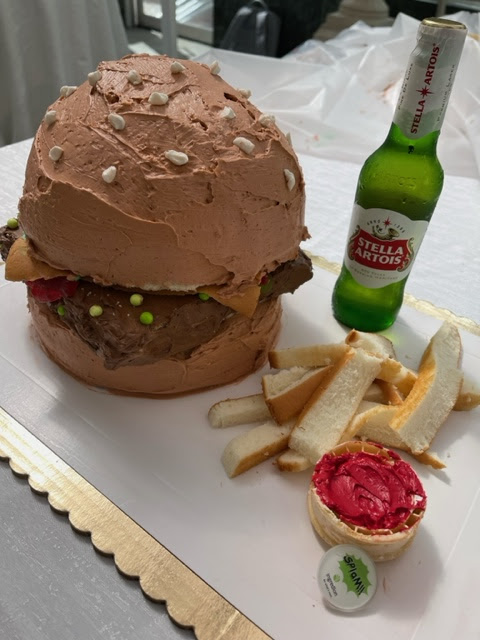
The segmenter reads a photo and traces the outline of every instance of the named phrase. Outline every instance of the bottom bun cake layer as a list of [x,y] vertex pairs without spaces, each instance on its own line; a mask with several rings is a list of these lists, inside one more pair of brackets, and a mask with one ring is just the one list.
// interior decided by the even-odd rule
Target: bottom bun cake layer
[[259,304],[252,319],[236,313],[226,320],[221,331],[215,337],[196,348],[186,358],[164,358],[150,364],[125,366],[107,370],[103,359],[55,314],[51,309],[29,297],[29,306],[35,331],[46,354],[62,368],[84,383],[127,394],[156,395],[182,393],[230,383],[255,371],[265,363],[268,351],[273,347],[279,334],[281,317],[281,303],[279,299],[268,300]]

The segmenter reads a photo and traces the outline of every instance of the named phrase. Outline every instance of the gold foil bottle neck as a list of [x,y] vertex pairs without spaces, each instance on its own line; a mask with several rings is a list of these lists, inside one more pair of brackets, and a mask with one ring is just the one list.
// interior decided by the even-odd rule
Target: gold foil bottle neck
[[422,20],[421,24],[427,26],[437,28],[444,28],[460,30],[465,30],[468,28],[462,23],[442,18],[426,18]]

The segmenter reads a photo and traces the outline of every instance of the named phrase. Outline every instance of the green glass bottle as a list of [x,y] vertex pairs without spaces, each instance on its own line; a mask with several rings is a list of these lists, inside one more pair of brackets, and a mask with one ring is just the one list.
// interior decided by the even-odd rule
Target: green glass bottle
[[385,142],[365,161],[359,177],[343,266],[334,288],[332,302],[334,317],[345,325],[364,331],[380,331],[392,325],[402,305],[406,281],[443,187],[443,171],[436,153],[436,146],[467,31],[464,24],[443,19],[428,18],[419,25],[416,47],[410,57],[392,124]]

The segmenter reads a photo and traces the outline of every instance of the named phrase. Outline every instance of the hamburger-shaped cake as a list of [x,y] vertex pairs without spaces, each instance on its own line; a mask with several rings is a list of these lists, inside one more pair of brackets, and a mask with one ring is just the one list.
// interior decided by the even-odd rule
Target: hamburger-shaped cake
[[6,279],[27,282],[29,307],[37,336],[50,358],[81,381],[120,392],[146,394],[178,393],[231,382],[261,367],[278,335],[281,315],[280,294],[293,291],[312,276],[311,263],[298,246],[308,235],[304,223],[304,182],[295,152],[272,118],[259,112],[248,100],[249,92],[232,88],[218,76],[218,67],[160,56],[134,55],[112,62],[103,62],[80,87],[62,87],[59,98],[48,110],[36,135],[28,162],[24,192],[19,205],[19,218],[0,230],[0,247],[6,263]]
[[426,494],[414,469],[394,452],[380,445],[369,442],[352,441],[340,444],[324,455],[315,467],[308,494],[308,509],[313,526],[322,539],[331,545],[354,544],[362,548],[376,561],[390,560],[401,554],[413,541],[426,507]]

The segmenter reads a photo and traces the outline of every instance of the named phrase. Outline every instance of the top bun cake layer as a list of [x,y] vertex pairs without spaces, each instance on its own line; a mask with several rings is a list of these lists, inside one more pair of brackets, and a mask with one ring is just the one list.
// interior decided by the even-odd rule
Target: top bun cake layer
[[63,87],[59,99],[50,107],[36,135],[27,166],[24,193],[20,203],[20,221],[36,257],[56,268],[69,271],[98,283],[154,291],[192,291],[203,285],[224,285],[233,292],[242,285],[258,282],[262,275],[297,256],[299,243],[307,234],[304,224],[304,184],[300,166],[289,142],[270,117],[263,115],[249,102],[244,91],[233,88],[219,77],[216,67],[185,60],[177,61],[165,56],[132,55],[115,62],[103,62],[80,87]]

